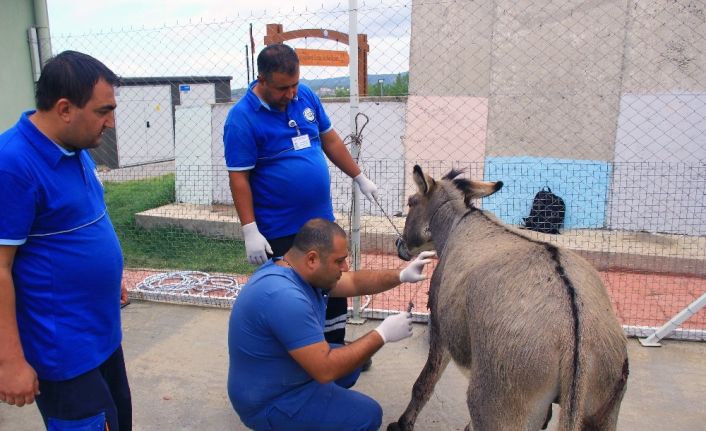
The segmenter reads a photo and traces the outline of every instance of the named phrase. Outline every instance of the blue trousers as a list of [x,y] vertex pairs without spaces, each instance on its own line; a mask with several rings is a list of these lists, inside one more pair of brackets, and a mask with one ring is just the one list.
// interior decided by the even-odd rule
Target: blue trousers
[[[375,431],[380,427],[382,420],[382,408],[375,400],[361,393],[350,389],[356,382],[362,370],[358,368],[350,374],[342,377],[334,382],[323,385],[315,381],[310,382],[313,394],[308,401],[299,411],[292,415],[278,408],[276,402],[264,412],[248,420],[256,430],[279,431]],[[343,346],[338,344],[331,344],[331,348],[338,348]]]
[[120,346],[106,361],[97,368],[69,380],[59,381],[39,380],[40,395],[36,397],[36,402],[48,431],[82,431],[89,430],[132,431],[132,413],[131,398],[122,350]]
[[344,388],[335,383],[330,383],[323,385],[313,382],[318,386],[314,394],[307,404],[300,409],[297,413],[291,416],[274,406],[267,411],[267,420],[271,430],[285,431],[377,431],[382,423],[382,408],[375,400],[363,394],[353,390]]

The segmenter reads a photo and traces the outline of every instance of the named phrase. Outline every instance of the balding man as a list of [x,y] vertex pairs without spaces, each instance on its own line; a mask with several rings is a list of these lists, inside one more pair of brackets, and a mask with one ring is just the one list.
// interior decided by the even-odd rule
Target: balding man
[[380,405],[370,397],[350,389],[359,374],[358,368],[387,342],[394,342],[412,335],[411,312],[389,316],[377,328],[350,344],[335,348],[324,339],[324,327],[326,304],[329,297],[347,297],[380,293],[393,288],[403,282],[417,282],[424,279],[423,270],[433,252],[423,253],[403,270],[357,271],[348,273],[346,233],[336,224],[324,219],[313,219],[306,223],[296,235],[291,249],[280,259],[270,260],[255,272],[239,294],[232,311],[229,327],[229,346],[230,360],[228,391],[233,406],[245,425],[256,430],[377,430],[381,423],[382,413]]

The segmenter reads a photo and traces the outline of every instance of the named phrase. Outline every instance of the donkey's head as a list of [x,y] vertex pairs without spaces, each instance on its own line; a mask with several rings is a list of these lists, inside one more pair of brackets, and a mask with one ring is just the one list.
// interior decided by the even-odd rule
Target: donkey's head
[[452,170],[438,181],[423,172],[420,166],[415,165],[413,171],[413,179],[419,191],[408,199],[408,212],[402,238],[398,238],[396,242],[399,257],[404,260],[410,260],[413,255],[425,250],[430,250],[435,248],[431,227],[433,223],[450,226],[457,211],[462,211],[473,208],[472,199],[485,197],[493,194],[502,188],[503,182],[484,182],[456,178],[462,171]]

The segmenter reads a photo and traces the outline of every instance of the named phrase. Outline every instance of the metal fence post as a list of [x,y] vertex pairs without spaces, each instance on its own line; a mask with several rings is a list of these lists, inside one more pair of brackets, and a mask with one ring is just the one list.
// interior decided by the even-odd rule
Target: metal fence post
[[[349,86],[350,90],[350,118],[351,130],[356,130],[356,116],[359,111],[358,66],[357,10],[357,0],[349,0],[349,56],[350,60],[349,67],[350,82]],[[351,241],[351,250],[352,268],[354,271],[360,269],[361,258],[360,253],[360,195],[358,189],[351,181],[352,191]],[[354,297],[352,301],[352,317],[350,322],[356,324],[360,324],[365,321],[361,317],[361,301],[360,297]],[[354,160],[358,160],[360,148],[355,142],[351,146],[351,154]]]
[[643,347],[659,347],[662,345],[658,342],[663,338],[669,335],[689,318],[706,306],[706,292],[704,294],[681,311],[668,322],[658,329],[650,336],[644,339],[639,340]]

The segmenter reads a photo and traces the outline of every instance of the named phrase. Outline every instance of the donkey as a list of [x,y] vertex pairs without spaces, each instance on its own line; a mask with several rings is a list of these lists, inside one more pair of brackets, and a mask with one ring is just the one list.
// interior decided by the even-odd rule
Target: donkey
[[466,431],[538,430],[545,429],[551,417],[552,402],[561,405],[558,430],[615,430],[621,401],[626,389],[628,370],[626,338],[611,305],[607,292],[594,268],[578,255],[551,244],[530,238],[516,229],[506,226],[490,213],[474,207],[471,200],[491,195],[501,189],[503,182],[483,182],[456,178],[461,172],[453,170],[437,182],[416,165],[412,173],[419,192],[409,198],[409,210],[402,237],[397,244],[399,257],[406,260],[421,250],[435,249],[440,258],[431,279],[429,297],[430,319],[430,346],[427,361],[413,387],[411,402],[398,421],[389,425],[387,430],[412,430],[417,416],[430,397],[438,380],[452,358],[469,378],[467,403],[471,418]]

